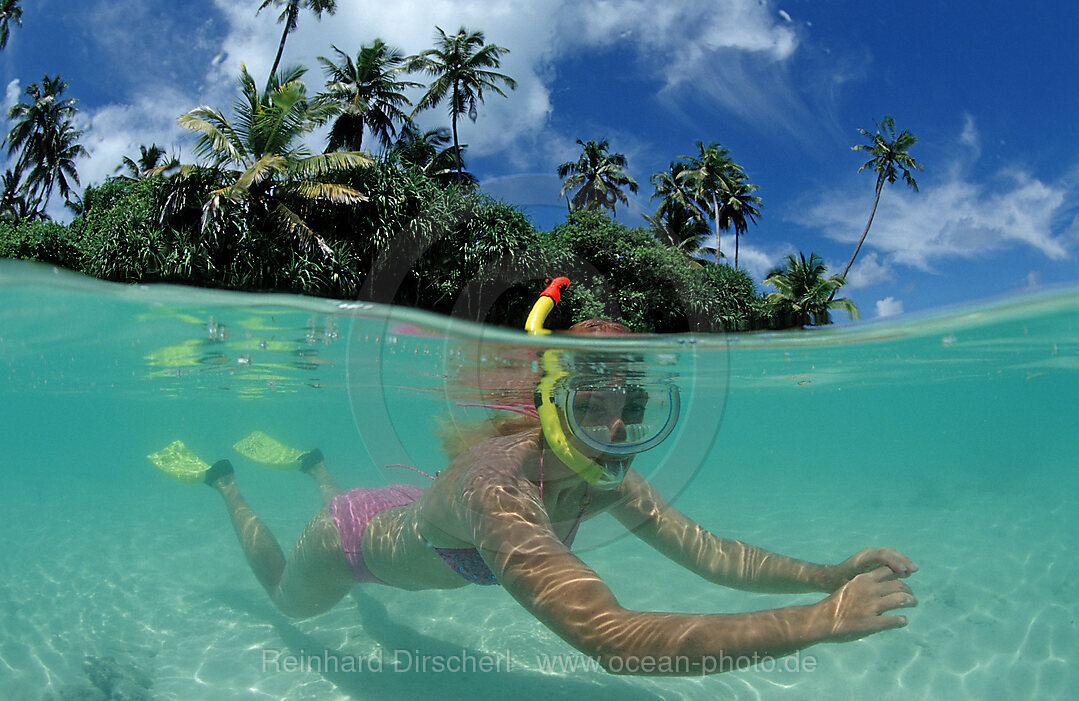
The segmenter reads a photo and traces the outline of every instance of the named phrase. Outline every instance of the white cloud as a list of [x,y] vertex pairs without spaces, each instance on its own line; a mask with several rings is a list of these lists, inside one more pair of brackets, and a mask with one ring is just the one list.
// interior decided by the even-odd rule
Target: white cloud
[[892,295],[875,302],[876,316],[879,318],[894,316],[903,313],[904,309],[902,300],[896,300]]
[[[763,280],[771,270],[778,266],[785,252],[770,251],[751,245],[746,245],[743,241],[740,245],[739,254],[739,268],[745,270],[754,280]],[[728,262],[733,265],[733,251],[728,254],[732,257]]]
[[[847,276],[844,289],[848,290],[864,288],[894,280],[895,274],[891,266],[886,262],[882,262],[878,253],[874,251],[866,252],[864,246]],[[828,268],[829,274],[835,274],[842,273],[847,261],[845,260],[841,262],[829,263]]]
[[79,165],[80,180],[85,185],[100,182],[112,175],[124,156],[137,156],[141,145],[149,146],[154,143],[165,149],[168,155],[179,155],[180,145],[185,137],[185,131],[177,125],[177,116],[193,107],[192,96],[166,90],[157,93],[141,95],[129,104],[108,105],[85,114],[86,123],[80,127],[86,132],[82,141],[92,157]]
[[964,125],[959,138],[960,143],[975,149],[979,149],[979,134],[972,115],[966,114],[964,120]]
[[[1052,224],[1057,213],[1065,204],[1068,193],[1064,187],[1051,185],[1018,170],[998,175],[996,187],[971,181],[955,168],[943,182],[923,184],[920,195],[889,186],[883,194],[865,246],[882,254],[887,265],[899,264],[929,271],[938,263],[951,258],[972,259],[994,252],[1020,247],[1030,247],[1057,261],[1069,256],[1065,237],[1054,233]],[[820,228],[832,240],[855,244],[864,227],[866,214],[851,207],[851,202],[871,203],[873,194],[864,185],[855,190],[824,193],[808,211],[807,224]]]
[[3,109],[5,114],[16,104],[20,101],[22,94],[22,90],[19,79],[15,78],[10,81],[6,87]]

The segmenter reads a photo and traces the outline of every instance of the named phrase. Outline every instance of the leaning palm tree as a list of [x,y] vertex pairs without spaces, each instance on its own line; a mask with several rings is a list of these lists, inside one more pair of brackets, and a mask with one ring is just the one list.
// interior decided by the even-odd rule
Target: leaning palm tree
[[272,5],[284,7],[277,21],[284,24],[284,29],[280,41],[276,56],[270,71],[270,80],[276,75],[279,66],[287,36],[296,29],[301,6],[310,10],[315,14],[317,19],[321,19],[322,13],[325,12],[332,15],[336,12],[336,0],[263,0],[258,8],[257,13]]
[[71,193],[71,182],[80,183],[74,163],[75,158],[85,155],[87,151],[77,142],[82,133],[74,128],[72,120],[77,111],[74,98],[64,98],[63,93],[68,85],[58,76],[50,77],[45,75],[41,84],[31,83],[23,92],[32,99],[15,104],[7,114],[15,122],[3,141],[7,144],[9,157],[17,154],[13,170],[14,179],[21,182],[24,196],[33,209],[43,209],[56,186],[67,200]]
[[[299,202],[306,207],[318,202],[350,204],[366,200],[362,194],[345,185],[323,182],[319,178],[354,167],[368,165],[373,161],[368,155],[356,152],[312,154],[302,142],[302,137],[337,114],[339,107],[308,99],[305,86],[300,79],[306,70],[299,67],[286,70],[272,78],[266,92],[260,94],[246,67],[242,67],[239,81],[242,97],[235,103],[233,120],[210,107],[200,107],[180,116],[179,125],[199,133],[195,148],[196,154],[218,169],[228,169],[232,183],[211,192],[203,207],[203,225],[204,229],[229,206],[240,206],[308,246],[315,245],[327,256],[333,252],[324,239],[307,225],[300,212],[286,204],[286,200]],[[187,166],[180,170],[180,178],[190,176],[193,167]]]
[[9,39],[10,25],[14,24],[21,27],[22,8],[20,6],[20,0],[0,0],[0,49],[5,48]]
[[810,254],[808,261],[803,253],[799,252],[797,259],[792,253],[785,257],[783,266],[775,269],[764,279],[764,284],[775,287],[778,291],[767,294],[766,300],[776,308],[790,314],[799,326],[831,324],[830,309],[839,308],[847,311],[852,319],[859,319],[859,310],[851,300],[846,298],[833,299],[835,292],[846,283],[841,275],[825,277],[827,269],[821,257],[814,253]]
[[388,46],[378,38],[371,45],[362,47],[354,59],[336,47],[332,47],[338,56],[339,64],[325,57],[318,57],[327,78],[327,91],[322,97],[335,101],[342,107],[342,112],[335,121],[329,136],[327,151],[342,150],[357,151],[362,148],[363,131],[365,127],[388,149],[397,134],[396,124],[406,124],[410,117],[400,107],[411,104],[403,91],[409,88],[423,87],[420,83],[398,80],[397,76],[404,70],[405,57],[400,50]]
[[918,140],[914,134],[906,130],[896,134],[893,116],[887,115],[879,122],[875,122],[877,129],[874,134],[864,129],[857,130],[870,141],[869,143],[853,145],[852,150],[868,152],[871,157],[860,167],[858,173],[868,168],[877,173],[874,202],[866,226],[856,247],[842,274],[845,279],[856,258],[872,224],[885,182],[894,184],[901,173],[905,183],[917,192],[918,186],[910,171],[924,169],[907,152]]
[[571,210],[597,210],[603,207],[615,214],[615,202],[629,203],[622,189],[627,188],[635,194],[638,190],[638,182],[625,172],[627,158],[621,153],[608,153],[608,140],[582,142],[579,138],[576,142],[582,146],[582,154],[577,160],[563,163],[557,168],[558,176],[565,182],[559,194],[560,198],[574,188],[579,188],[568,203]]
[[680,156],[686,161],[687,167],[679,173],[683,183],[695,203],[703,213],[708,212],[715,225],[715,262],[718,266],[722,257],[721,248],[720,232],[726,220],[721,216],[720,203],[731,189],[732,184],[731,179],[732,173],[740,170],[730,157],[727,149],[714,142],[706,145],[703,141],[697,141],[700,153],[696,156]]
[[502,55],[509,53],[509,49],[493,44],[486,44],[484,33],[480,31],[469,32],[463,25],[454,35],[448,35],[437,26],[436,46],[410,58],[408,70],[425,72],[435,78],[412,112],[412,118],[422,110],[436,107],[448,98],[454,147],[458,157],[458,170],[463,173],[464,165],[460,158],[460,146],[457,127],[458,116],[467,114],[474,123],[478,117],[477,103],[484,103],[484,90],[491,90],[504,97],[500,84],[514,90],[517,84],[512,78],[496,71],[500,67]]

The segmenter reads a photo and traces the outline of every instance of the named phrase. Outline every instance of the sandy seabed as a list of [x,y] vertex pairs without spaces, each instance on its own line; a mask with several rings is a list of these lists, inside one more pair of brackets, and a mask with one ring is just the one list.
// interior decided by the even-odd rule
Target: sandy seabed
[[[525,690],[530,698],[540,698],[699,699],[1071,699],[1079,696],[1078,568],[1071,547],[1078,524],[1065,495],[1043,486],[1021,494],[979,489],[961,498],[833,507],[828,496],[771,494],[770,519],[749,503],[710,516],[704,495],[689,493],[677,505],[717,532],[807,559],[833,550],[838,533],[859,532],[872,544],[900,544],[922,568],[910,581],[920,600],[907,628],[840,645],[819,645],[801,652],[799,665],[772,664],[705,678],[622,677],[588,669],[569,672],[543,668],[543,655],[582,660],[572,649],[528,615],[502,589],[474,587],[448,592],[402,592],[375,585],[361,586],[329,613],[306,621],[291,621],[276,612],[247,569],[218,499],[200,487],[182,486],[156,476],[129,493],[88,497],[86,492],[22,489],[23,499],[6,505],[0,549],[5,575],[0,582],[0,685],[5,699],[376,699],[398,697],[494,699]],[[629,536],[580,555],[607,580],[623,605],[636,609],[704,612],[743,611],[814,601],[812,596],[765,596],[719,589],[673,566]],[[302,528],[304,508],[283,497],[279,505],[263,498],[268,525],[285,541]]]

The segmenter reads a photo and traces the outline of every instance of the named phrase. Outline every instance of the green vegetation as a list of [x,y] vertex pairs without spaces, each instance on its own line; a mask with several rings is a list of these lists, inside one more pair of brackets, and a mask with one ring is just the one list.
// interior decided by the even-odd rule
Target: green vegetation
[[540,241],[549,266],[570,276],[575,282],[567,291],[555,312],[567,324],[598,316],[618,318],[635,330],[661,332],[696,330],[743,330],[770,326],[767,311],[749,276],[726,266],[714,267],[690,261],[682,252],[663,243],[646,228],[632,228],[613,222],[605,213],[598,211],[572,211],[566,222],[550,231],[540,233]]
[[811,252],[808,262],[804,254],[800,253],[797,258],[792,254],[786,256],[783,267],[774,269],[764,280],[764,284],[775,287],[777,291],[768,294],[766,300],[772,307],[772,313],[782,326],[797,325],[801,328],[811,324],[820,325],[831,323],[830,310],[836,307],[847,311],[852,319],[859,319],[859,309],[847,298],[833,299],[836,291],[845,283],[841,275],[825,277],[826,267],[820,256]]
[[[265,93],[260,94],[246,68],[242,68],[239,82],[242,98],[235,105],[232,123],[219,111],[201,107],[182,115],[179,121],[181,125],[200,134],[195,146],[196,154],[212,163],[216,170],[229,163],[239,169],[226,172],[231,183],[211,191],[203,206],[202,230],[229,226],[231,210],[240,209],[260,219],[260,228],[270,231],[276,230],[295,238],[303,248],[317,247],[326,257],[333,253],[323,238],[307,224],[303,215],[317,203],[349,204],[363,201],[364,195],[344,184],[327,182],[325,178],[345,169],[370,164],[371,158],[359,152],[310,153],[302,142],[302,137],[338,113],[340,108],[331,103],[308,100],[304,83],[300,80],[306,69],[296,67],[270,77]],[[180,179],[186,179],[198,166],[180,168]]]
[[[435,47],[410,57],[376,39],[353,55],[332,46],[336,58],[319,57],[326,79],[324,91],[309,95],[303,66],[276,71],[285,42],[302,9],[333,15],[337,4],[328,0],[264,0],[258,10],[280,5],[284,29],[272,73],[262,91],[245,68],[240,69],[238,98],[230,115],[206,106],[181,114],[178,123],[196,133],[196,163],[182,164],[155,144],[141,146],[138,155],[122,159],[113,178],[87,187],[80,201],[71,186],[80,184],[74,161],[85,153],[73,126],[76,100],[63,96],[67,85],[58,75],[27,86],[26,98],[8,111],[12,124],[3,142],[15,164],[0,180],[0,256],[38,260],[117,282],[167,282],[252,291],[276,291],[407,305],[475,320],[520,327],[543,277],[556,271],[574,280],[551,322],[564,326],[596,315],[620,319],[636,331],[749,330],[831,323],[829,311],[840,307],[857,319],[857,309],[848,299],[833,299],[846,278],[827,274],[820,256],[791,255],[763,281],[777,290],[764,297],[738,265],[739,238],[760,215],[761,199],[743,170],[720,143],[697,141],[698,154],[681,157],[650,179],[658,205],[642,228],[614,222],[615,205],[639,190],[622,154],[610,152],[608,141],[579,141],[581,157],[557,166],[570,207],[564,222],[547,231],[537,230],[519,209],[485,196],[465,164],[456,121],[465,113],[474,121],[485,94],[516,88],[514,79],[497,71],[506,49],[463,27],[450,36],[438,27]],[[920,168],[906,152],[916,139],[885,116],[868,145],[855,146],[873,156],[863,167],[879,173],[872,218],[884,183],[902,177],[916,190],[910,170]],[[421,131],[413,120],[419,112],[447,104],[451,126]],[[17,1],[0,0],[0,47],[22,15]],[[46,207],[55,193],[76,213],[69,224],[50,222]],[[403,79],[416,71],[433,78],[410,114],[406,90],[426,86]],[[313,153],[304,142],[313,130],[331,124],[325,153]],[[720,232],[734,230],[734,268],[721,263]],[[376,156],[363,150],[365,133],[382,148]],[[712,224],[716,248],[703,248]]]

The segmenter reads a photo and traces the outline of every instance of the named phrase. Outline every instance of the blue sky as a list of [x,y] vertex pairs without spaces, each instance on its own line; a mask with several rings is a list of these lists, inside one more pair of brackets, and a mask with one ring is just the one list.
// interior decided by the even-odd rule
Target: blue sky
[[[641,192],[617,216],[635,226],[652,208],[648,178],[701,140],[722,142],[760,188],[764,214],[742,241],[740,260],[758,281],[787,253],[816,251],[838,272],[852,251],[872,204],[874,177],[859,173],[858,130],[887,114],[920,138],[911,153],[924,165],[918,195],[898,184],[887,189],[847,288],[865,318],[956,304],[1040,286],[1079,281],[1079,143],[1074,115],[1079,114],[1079,54],[1074,39],[1079,10],[1066,3],[982,3],[713,0],[605,0],[490,2],[475,0],[338,0],[338,13],[319,22],[306,13],[286,46],[284,62],[306,64],[314,90],[323,82],[315,57],[331,54],[331,43],[351,53],[376,36],[410,54],[431,46],[434,27],[483,29],[489,40],[511,49],[502,66],[520,85],[507,99],[490,96],[476,124],[461,124],[470,167],[490,194],[523,206],[538,225],[549,226],[564,214],[555,167],[579,154],[575,139],[608,139],[613,151],[624,153]],[[230,106],[241,62],[256,76],[269,70],[281,31],[273,12],[256,15],[257,0],[32,0],[0,59],[9,107],[28,83],[59,73],[70,83],[91,157],[79,165],[83,183],[99,182],[140,145],[156,142],[191,160],[191,141],[176,124],[178,114],[199,105]],[[428,127],[449,123],[445,114],[429,112],[420,119]],[[726,236],[723,251],[733,256],[733,237]]]

